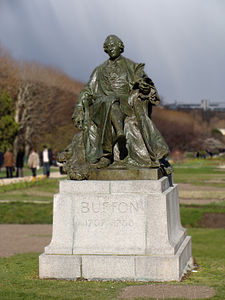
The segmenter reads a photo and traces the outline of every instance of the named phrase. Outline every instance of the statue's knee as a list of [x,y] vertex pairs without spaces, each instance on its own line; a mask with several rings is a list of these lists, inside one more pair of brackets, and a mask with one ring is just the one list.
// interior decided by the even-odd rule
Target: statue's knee
[[111,107],[111,109],[113,112],[117,112],[120,111],[120,106],[118,101],[115,102],[114,101]]

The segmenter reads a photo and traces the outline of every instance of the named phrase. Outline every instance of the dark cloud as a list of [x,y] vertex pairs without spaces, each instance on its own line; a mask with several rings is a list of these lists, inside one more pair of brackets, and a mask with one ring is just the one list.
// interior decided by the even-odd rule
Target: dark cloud
[[110,2],[103,0],[8,0],[0,0],[0,43],[9,49],[15,58],[19,59],[32,60],[57,66],[74,78],[86,82],[94,67],[107,59],[102,47],[105,38],[108,34],[115,33],[125,42],[125,55],[135,61],[146,63],[146,71],[152,78],[161,94],[169,101],[175,100],[192,102],[199,101],[204,98],[214,101],[222,101],[225,96],[225,86],[222,81],[225,77],[225,0],[219,0],[132,0],[115,0]]

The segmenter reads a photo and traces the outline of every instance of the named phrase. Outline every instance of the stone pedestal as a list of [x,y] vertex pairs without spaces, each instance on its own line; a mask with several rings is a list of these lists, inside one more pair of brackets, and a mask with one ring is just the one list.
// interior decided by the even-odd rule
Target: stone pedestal
[[39,258],[39,278],[47,278],[76,279],[81,277],[91,280],[120,280],[161,281],[180,280],[184,272],[192,264],[191,253],[191,238],[186,235],[186,230],[180,225],[179,201],[177,187],[170,187],[167,177],[156,180],[99,180],[77,181],[65,180],[60,182],[60,193],[54,197],[53,231],[52,240],[49,246],[45,247],[45,251]]

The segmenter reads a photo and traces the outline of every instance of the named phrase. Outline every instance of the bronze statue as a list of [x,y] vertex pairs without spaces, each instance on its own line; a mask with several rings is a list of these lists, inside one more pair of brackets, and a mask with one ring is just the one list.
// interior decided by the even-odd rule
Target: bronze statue
[[75,135],[71,144],[59,156],[58,160],[64,163],[64,168],[70,179],[78,179],[76,180],[88,179],[91,169],[96,168],[100,169],[109,167],[128,168],[162,168],[166,175],[172,171],[166,159],[169,152],[168,146],[150,118],[153,105],[158,105],[160,101],[157,91],[152,81],[144,72],[144,64],[135,63],[121,55],[124,50],[123,42],[116,35],[109,35],[104,42],[104,51],[109,55],[109,59],[95,69],[90,77],[89,81],[85,86],[81,92],[72,117],[75,126],[82,131]]

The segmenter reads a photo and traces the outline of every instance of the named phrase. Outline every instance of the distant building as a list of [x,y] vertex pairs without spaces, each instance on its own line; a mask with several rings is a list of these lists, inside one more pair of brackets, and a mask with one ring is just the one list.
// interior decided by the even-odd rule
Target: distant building
[[223,111],[224,113],[225,109],[225,102],[221,103],[215,103],[210,105],[210,109],[212,110],[219,111]]
[[209,110],[210,109],[209,100],[203,99],[205,100],[201,100],[201,103],[200,108],[204,110],[205,111]]
[[175,102],[170,104],[166,104],[165,107],[172,110],[183,110],[187,111],[196,109],[200,109],[206,111],[212,110],[211,111],[225,112],[225,102],[212,103],[212,105],[209,100],[205,99],[204,99],[200,101],[202,102],[200,103],[189,104],[187,103],[178,103],[176,100]]

